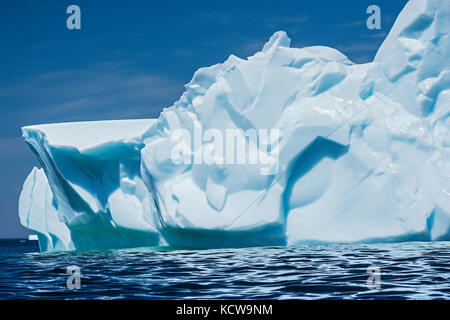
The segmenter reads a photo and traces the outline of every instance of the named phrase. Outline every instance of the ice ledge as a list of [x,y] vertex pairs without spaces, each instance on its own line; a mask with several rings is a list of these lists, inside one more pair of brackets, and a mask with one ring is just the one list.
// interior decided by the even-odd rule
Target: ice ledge
[[157,119],[138,119],[134,120],[120,120],[98,121],[74,122],[34,125],[26,126],[22,128],[22,134],[25,140],[27,141],[38,135],[44,136],[48,144],[55,147],[60,146],[77,148],[80,151],[91,149],[112,142],[122,143],[132,142],[137,143],[142,140],[143,135],[156,123]]

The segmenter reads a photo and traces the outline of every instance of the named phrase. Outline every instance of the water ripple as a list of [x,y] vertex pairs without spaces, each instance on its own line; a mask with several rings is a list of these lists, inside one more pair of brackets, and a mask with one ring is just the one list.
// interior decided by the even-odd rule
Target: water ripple
[[[37,253],[36,243],[7,241],[1,240],[0,245],[0,299],[226,299],[450,299],[450,242],[365,245],[307,245],[301,246],[211,250],[162,250],[158,248],[77,252]],[[80,290],[70,290],[65,286],[69,275],[65,272],[68,265],[79,265],[82,273]],[[373,265],[381,269],[380,289],[367,288],[367,267]]]

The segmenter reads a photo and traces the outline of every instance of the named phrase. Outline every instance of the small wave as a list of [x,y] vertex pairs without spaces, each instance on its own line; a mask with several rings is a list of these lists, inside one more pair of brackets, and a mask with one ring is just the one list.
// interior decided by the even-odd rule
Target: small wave
[[[149,248],[80,252],[37,253],[36,243],[18,243],[1,240],[0,245],[0,299],[227,299],[450,299],[450,242],[442,242],[359,245],[308,245],[282,248],[278,247],[213,250],[156,250]],[[68,278],[67,269],[71,264],[81,267],[81,290],[68,290],[66,283]],[[367,288],[368,266],[376,266],[380,271],[379,288]]]

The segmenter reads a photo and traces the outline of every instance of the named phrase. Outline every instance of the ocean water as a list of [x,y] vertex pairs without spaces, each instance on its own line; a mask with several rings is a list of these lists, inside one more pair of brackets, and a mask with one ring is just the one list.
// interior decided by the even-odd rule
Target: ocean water
[[[63,252],[51,253],[39,253],[37,241],[19,240],[0,240],[0,299],[450,299],[450,242],[416,242],[392,244],[354,245],[306,245],[290,247],[274,247],[212,250],[170,250],[159,248],[141,248],[122,250]],[[67,266],[78,265],[81,271],[80,279],[81,289],[67,289]],[[376,270],[369,282],[370,272]]]

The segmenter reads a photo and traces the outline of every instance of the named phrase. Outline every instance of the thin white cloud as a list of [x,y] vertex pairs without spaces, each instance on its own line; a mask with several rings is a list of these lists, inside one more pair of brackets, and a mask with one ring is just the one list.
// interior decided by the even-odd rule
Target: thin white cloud
[[[46,121],[90,120],[102,119],[106,115],[110,118],[116,118],[115,113],[128,118],[127,113],[134,116],[149,117],[155,117],[163,107],[169,106],[180,97],[183,89],[183,83],[179,80],[164,77],[133,72],[116,64],[100,64],[81,70],[63,70],[38,74],[28,78],[18,83],[0,89],[0,97],[7,97],[13,100],[19,98],[23,100],[32,101],[33,105],[24,106],[24,119]],[[2,108],[10,108],[4,104]],[[147,110],[141,106],[148,106]]]
[[235,12],[219,11],[215,11],[211,12],[205,13],[200,14],[197,18],[192,20],[193,22],[202,24],[206,23],[221,24],[234,24],[237,22],[241,23],[244,22],[250,24],[258,24],[262,26],[271,27],[281,25],[286,25],[301,24],[305,23],[309,21],[309,16],[304,14],[280,15],[262,15],[264,16],[254,14],[250,15],[240,16]]
[[350,28],[361,27],[365,26],[365,21],[363,20],[358,20],[356,21],[350,22],[336,25],[336,28],[344,28],[342,29]]
[[387,37],[387,33],[385,32],[377,32],[370,36],[373,39],[383,39]]

